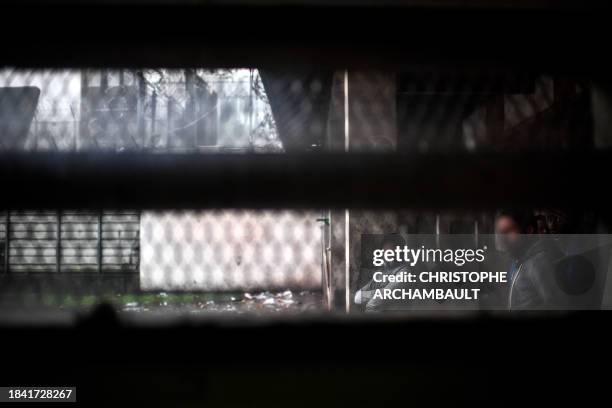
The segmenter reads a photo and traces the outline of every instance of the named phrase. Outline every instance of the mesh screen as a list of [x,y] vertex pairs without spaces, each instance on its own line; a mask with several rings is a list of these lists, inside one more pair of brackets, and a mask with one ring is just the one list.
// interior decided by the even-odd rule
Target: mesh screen
[[1,143],[4,149],[78,151],[87,150],[113,151],[138,150],[183,152],[203,149],[262,149],[268,151],[280,151],[282,147],[278,140],[271,111],[257,70],[175,70],[161,69],[131,70],[41,70],[1,69],[0,77],[1,124],[5,134]]
[[[598,91],[584,78],[520,72],[482,71],[447,71],[331,70],[314,68],[268,69],[75,69],[53,70],[2,68],[0,72],[0,151],[5,152],[105,152],[119,155],[123,152],[162,153],[202,153],[202,161],[210,153],[341,153],[538,152],[576,150],[604,147],[600,142],[601,117],[597,115]],[[264,211],[238,210],[145,212],[139,210],[94,212],[78,209],[46,210],[12,209],[0,216],[0,244],[5,293],[34,293],[44,298],[49,292],[94,297],[93,304],[106,295],[155,294],[155,304],[168,303],[158,294],[167,292],[188,293],[275,291],[281,297],[285,290],[318,292],[328,308],[340,307],[360,283],[360,254],[363,235],[395,233],[492,233],[493,212],[473,214],[356,210]],[[589,232],[595,228],[589,213],[572,214],[556,209],[529,209],[546,218],[578,217]]]
[[142,257],[140,268],[141,288],[149,290],[240,290],[298,288],[303,289],[321,289],[321,227],[317,221],[317,214],[313,212],[267,211],[211,211],[207,212],[182,212],[166,213],[146,212],[141,215],[142,228],[140,242]]

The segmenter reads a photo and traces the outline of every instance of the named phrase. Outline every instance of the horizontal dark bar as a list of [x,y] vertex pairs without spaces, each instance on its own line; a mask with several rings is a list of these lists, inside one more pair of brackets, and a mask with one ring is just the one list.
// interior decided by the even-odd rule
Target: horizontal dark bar
[[466,208],[492,208],[520,205],[535,206],[607,208],[611,205],[606,197],[607,181],[611,172],[612,151],[590,153],[538,153],[519,155],[459,154],[451,155],[315,154],[276,154],[214,155],[192,154],[187,155],[127,154],[0,154],[0,184],[3,206],[12,209],[70,208],[96,209],[105,208],[137,209],[232,208]]
[[560,0],[553,2],[549,0],[497,0],[493,2],[489,0],[357,0],[209,0],[205,2],[198,0],[5,0],[4,4],[53,5],[77,5],[85,3],[89,5],[138,5],[142,6],[161,5],[177,6],[184,5],[193,5],[203,8],[226,6],[250,6],[265,7],[282,5],[301,6],[394,6],[414,8],[419,7],[437,8],[460,7],[506,9],[544,9],[548,10],[598,8],[605,7],[608,2],[604,0]]
[[433,66],[455,70],[484,66],[488,68],[607,73],[610,67],[607,55],[611,6],[552,6],[539,8],[483,7],[401,7],[397,5],[377,6],[292,6],[270,5],[266,7],[246,6],[207,6],[183,4],[172,7],[160,4],[113,6],[82,4],[62,5],[0,5],[0,15],[19,17],[3,19],[0,34],[7,42],[0,55],[0,65],[35,67],[217,67],[287,67],[308,66],[341,68],[354,66],[399,68]]

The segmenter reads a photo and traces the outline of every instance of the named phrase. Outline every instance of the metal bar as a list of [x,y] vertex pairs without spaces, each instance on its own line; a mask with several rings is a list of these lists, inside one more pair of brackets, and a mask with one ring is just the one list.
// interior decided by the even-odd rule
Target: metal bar
[[[349,314],[351,307],[351,293],[350,289],[351,285],[350,278],[350,255],[351,251],[350,244],[350,234],[351,230],[350,225],[350,212],[347,208],[345,211],[345,232],[344,230],[345,238],[345,286],[345,312]],[[344,151],[347,155],[350,150],[350,117],[349,94],[349,73],[347,69],[344,72],[344,140]]]
[[350,244],[350,212],[348,208],[345,211],[344,250],[345,266],[345,312],[349,313],[351,309],[350,270],[350,255],[351,251]]
[[[11,39],[11,46],[0,55],[0,64],[7,66],[36,67],[114,67],[118,68],[157,67],[250,67],[265,66],[294,67],[298,65],[343,68],[355,66],[412,66],[429,63],[442,64],[455,71],[463,63],[487,64],[491,67],[503,65],[514,70],[520,65],[528,69],[540,68],[553,71],[608,72],[611,65],[605,52],[610,18],[610,5],[537,8],[466,7],[462,8],[387,6],[327,6],[297,7],[278,5],[265,7],[181,5],[170,6],[157,4],[122,5],[119,12],[113,14],[112,31],[108,29],[108,10],[102,5],[76,3],[69,6],[14,4],[0,6],[0,15],[28,15],[28,26],[46,34],[31,42],[28,35],[14,35],[23,31],[20,19],[9,19],[0,28],[0,36]],[[537,38],[545,31],[549,39],[544,53]],[[227,21],[232,21],[232,33],[219,37],[218,32],[227,32]],[[151,21],[165,21],[151,30]],[[419,38],[419,41],[405,41],[406,38]]]
[[587,153],[572,153],[522,154],[517,166],[517,155],[461,154],[406,155],[402,154],[210,154],[161,155],[141,153],[111,154],[37,153],[0,155],[0,183],[3,187],[3,199],[8,208],[152,209],[209,208],[371,208],[479,209],[515,206],[568,207],[609,209],[610,203],[603,191],[602,179],[611,173],[612,150]]
[[[550,2],[550,0],[498,0],[493,3],[483,0],[442,0],[434,2],[427,0],[405,0],[400,3],[406,7],[421,8],[425,7],[441,9],[454,9],[458,6],[468,6],[472,8],[503,9],[513,8],[535,10],[575,10],[602,7],[601,2],[590,0],[572,0],[560,2]],[[301,6],[319,6],[323,4],[327,6],[350,5],[369,6],[373,5],[380,6],[389,6],[399,3],[394,0],[294,0],[290,3]],[[123,3],[130,4],[139,4],[144,6],[161,4],[168,6],[201,4],[201,8],[214,6],[218,8],[217,3],[194,2],[193,0],[131,0],[126,2],[119,0],[96,0],[93,4],[101,4],[115,5]],[[78,3],[77,1],[57,0],[5,0],[5,4],[27,4],[31,6],[48,5],[64,6],[70,4]],[[284,3],[274,0],[233,0],[230,4],[234,6],[251,6],[268,7]]]

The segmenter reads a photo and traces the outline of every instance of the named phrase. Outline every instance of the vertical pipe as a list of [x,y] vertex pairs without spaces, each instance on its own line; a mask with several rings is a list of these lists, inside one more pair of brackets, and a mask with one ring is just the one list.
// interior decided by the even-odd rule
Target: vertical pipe
[[[349,210],[345,208],[345,298],[346,312],[349,313],[351,304],[350,293],[350,217]],[[349,152],[350,137],[349,128],[349,93],[348,70],[345,70],[344,77],[344,125],[345,147],[345,153]]]
[[331,259],[330,261],[331,253],[331,232],[330,228],[331,224],[331,210],[322,210],[322,217],[318,221],[322,222],[321,226],[322,272],[322,288],[324,296],[325,305],[328,311],[332,311],[332,286]]
[[100,274],[102,271],[102,212],[101,210],[98,214],[97,225],[98,238],[97,247],[97,261],[98,273]]
[[61,271],[61,255],[62,257],[61,251],[61,226],[62,214],[61,210],[57,210],[57,219],[56,226],[57,230],[56,249],[56,273],[60,273]]
[[327,254],[328,281],[329,281],[328,293],[328,297],[329,301],[328,308],[331,312],[334,302],[334,287],[332,265],[332,249],[331,251],[332,243],[332,211],[328,210],[328,214],[327,237],[327,245],[325,249]]
[[249,146],[250,149],[254,149],[253,130],[253,108],[254,110],[253,101],[253,88],[254,84],[253,77],[253,69],[250,69],[249,90]]
[[348,70],[345,70],[344,77],[344,130],[345,142],[344,147],[345,153],[349,153],[349,144],[350,140],[349,135],[349,97]]
[[350,217],[349,210],[345,208],[345,292],[346,312],[349,313],[350,311],[351,300],[350,297],[350,234]]
[[326,307],[329,311],[329,290],[328,292],[329,284],[327,267],[326,238],[326,221],[325,214],[326,213],[322,212],[321,219],[317,220],[322,222],[321,225],[321,278],[323,297]]

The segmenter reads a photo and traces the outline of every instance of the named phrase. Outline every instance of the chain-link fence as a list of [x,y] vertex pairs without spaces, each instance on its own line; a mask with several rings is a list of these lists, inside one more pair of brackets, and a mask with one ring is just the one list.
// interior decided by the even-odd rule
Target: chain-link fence
[[179,152],[212,149],[226,149],[280,151],[282,147],[278,140],[271,111],[257,70],[175,70],[165,69],[129,70],[35,70],[5,69],[0,72],[0,83],[2,87],[3,125],[5,133],[2,149],[73,151],[116,151],[137,150]]
[[[599,137],[601,124],[593,108],[597,91],[584,78],[494,71],[476,73],[373,70],[274,69],[128,69],[32,70],[5,68],[0,71],[0,149],[5,153],[33,153],[48,152],[109,155],[152,154],[201,153],[203,163],[212,153],[311,154],[313,173],[324,153],[448,154],[529,153],[536,161],[548,152],[583,151],[604,147]],[[235,210],[179,211],[56,209],[42,211],[14,208],[3,213],[0,238],[5,293],[18,293],[17,289],[40,293],[65,288],[80,279],[76,292],[94,303],[111,293],[129,298],[122,305],[143,303],[128,296],[154,294],[156,304],[168,303],[160,292],[195,293],[261,291],[315,292],[322,308],[351,307],[351,296],[363,280],[360,261],[363,237],[369,234],[490,234],[494,232],[494,211],[380,210]],[[600,216],[587,209],[529,208],[541,221],[541,232],[559,233],[559,224],[571,225],[571,231],[593,232],[603,225]],[[410,195],[411,186],[399,184],[394,208],[410,207],[419,194]],[[372,185],[350,191],[376,202],[376,195],[394,189]],[[308,184],[314,197],[318,180],[333,188],[335,173],[331,171]],[[217,197],[192,181],[201,203]],[[281,195],[291,185],[265,186]],[[270,292],[259,301],[279,305]],[[233,192],[234,202],[240,203],[243,190]],[[481,182],[482,197],[487,196],[484,178]],[[337,182],[337,188],[351,188],[351,184]],[[249,297],[230,295],[246,303]],[[118,196],[128,193],[115,187]],[[407,174],[393,173],[399,180]],[[275,155],[264,156],[272,163]],[[291,304],[284,294],[284,306]]]
[[533,151],[586,148],[594,144],[594,120],[589,82],[580,78],[493,73],[485,72],[478,75],[433,73],[429,75],[387,71],[312,71],[281,72],[251,69],[217,70],[192,69],[98,70],[28,70],[6,68],[0,71],[2,143],[2,150],[109,151],[191,152],[196,151],[258,151],[263,152],[344,150],[344,114],[348,113],[350,151],[395,151],[418,152],[454,151]]

